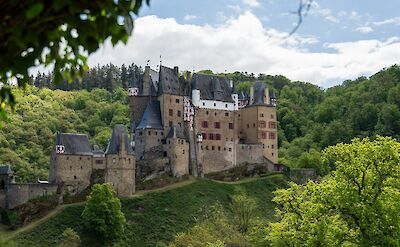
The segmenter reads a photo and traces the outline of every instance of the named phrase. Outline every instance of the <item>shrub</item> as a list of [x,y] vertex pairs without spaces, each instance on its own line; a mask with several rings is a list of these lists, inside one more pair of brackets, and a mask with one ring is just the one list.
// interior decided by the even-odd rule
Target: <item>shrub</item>
[[57,245],[57,247],[78,247],[81,242],[79,235],[72,229],[70,228],[66,228],[62,234],[60,239]]

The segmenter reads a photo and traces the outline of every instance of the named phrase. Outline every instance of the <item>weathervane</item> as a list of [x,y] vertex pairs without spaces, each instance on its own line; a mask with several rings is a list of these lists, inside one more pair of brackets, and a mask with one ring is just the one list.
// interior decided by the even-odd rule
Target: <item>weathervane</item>
[[147,60],[147,62],[146,66],[150,66],[149,65],[150,60]]

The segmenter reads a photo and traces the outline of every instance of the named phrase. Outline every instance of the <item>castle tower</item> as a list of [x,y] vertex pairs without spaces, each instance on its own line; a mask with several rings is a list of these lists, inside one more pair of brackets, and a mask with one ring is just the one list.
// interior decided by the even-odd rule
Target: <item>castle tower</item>
[[189,143],[187,138],[182,128],[179,125],[175,124],[170,127],[166,138],[167,152],[168,156],[170,159],[171,170],[173,175],[177,177],[187,174],[189,174]]
[[108,145],[105,153],[106,159],[106,172],[105,181],[112,184],[116,192],[120,196],[128,196],[132,195],[135,191],[135,177],[136,163],[135,156],[133,151],[124,125],[118,124],[114,126],[111,138]]
[[82,134],[58,133],[56,136],[56,142],[51,156],[49,182],[52,183],[63,184],[67,190],[73,194],[79,193],[90,185],[90,181],[92,170],[92,164],[93,152],[87,136]]
[[257,82],[250,88],[250,101],[245,107],[242,105],[239,112],[240,129],[241,128],[239,136],[244,143],[253,144],[262,143],[263,156],[274,163],[278,163],[278,136],[276,112],[276,98],[274,93],[271,97],[268,89],[263,82]]

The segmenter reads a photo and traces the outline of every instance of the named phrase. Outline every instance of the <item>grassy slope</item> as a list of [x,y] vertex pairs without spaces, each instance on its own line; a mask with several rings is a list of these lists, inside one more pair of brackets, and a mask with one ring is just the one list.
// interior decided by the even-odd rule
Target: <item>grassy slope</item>
[[[271,192],[277,188],[286,186],[287,181],[284,176],[280,175],[271,176],[243,183],[227,184],[203,179],[199,179],[194,182],[182,187],[175,188],[171,190],[154,192],[131,198],[122,200],[123,210],[127,220],[127,226],[125,240],[128,246],[154,246],[158,241],[169,243],[178,232],[186,231],[195,224],[195,218],[201,208],[219,201],[228,211],[229,206],[230,196],[241,191],[246,192],[247,195],[257,200],[258,204],[258,217],[270,220],[273,218],[274,210],[274,205],[271,201],[273,196]],[[83,241],[82,246],[95,246],[95,240],[87,236],[83,231],[83,226],[80,215],[84,207],[83,205],[74,205],[65,208],[60,213],[29,231],[20,234],[14,238],[18,246],[55,246],[59,236],[66,227],[72,227],[79,233]]]

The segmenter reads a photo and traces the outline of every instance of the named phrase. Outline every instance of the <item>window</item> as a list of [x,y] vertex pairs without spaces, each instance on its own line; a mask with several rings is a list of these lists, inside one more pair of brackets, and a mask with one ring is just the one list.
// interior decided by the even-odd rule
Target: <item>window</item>
[[215,148],[216,147],[212,146],[212,150],[215,150]]
[[205,106],[205,103],[203,101],[203,106]]
[[274,115],[272,113],[270,116],[271,119],[274,119]]
[[215,108],[216,104],[216,103],[213,104]]
[[208,128],[208,122],[207,121],[203,121],[202,124],[203,129],[204,128]]
[[264,114],[262,113],[261,112],[260,117],[264,117]]
[[272,143],[271,148],[274,149],[274,145]]
[[239,115],[238,113],[238,117],[241,117],[240,113]]
[[225,104],[225,108],[228,108],[228,104]]
[[229,113],[227,112],[226,111],[225,116],[229,116]]
[[271,121],[270,123],[269,121],[269,128],[275,129],[276,127],[276,122]]
[[234,129],[234,124],[233,123],[229,123],[228,125],[229,129]]
[[174,100],[177,102],[175,103],[180,103],[180,100],[178,99]]
[[209,150],[208,146],[206,146],[206,150]]
[[249,128],[249,124],[247,124],[247,128]]
[[173,110],[171,109],[169,109],[169,116],[173,116]]
[[217,113],[215,111],[214,116],[217,116]]
[[272,151],[271,155],[274,156],[274,153]]
[[139,136],[142,136],[143,132],[141,130],[139,133]]
[[83,169],[82,165],[81,168],[82,169]]
[[206,133],[202,133],[203,140],[207,140],[207,134]]
[[219,133],[215,134],[216,140],[221,140],[221,134],[217,134]]
[[185,154],[185,150],[183,150],[182,153]]
[[214,125],[215,128],[219,129],[220,127],[220,122],[215,122]]
[[255,123],[253,123],[253,128],[255,128]]
[[261,145],[263,146],[263,149],[265,149],[265,144]]
[[275,139],[275,133],[271,133],[273,132],[269,133],[269,139]]
[[201,150],[203,150],[203,146],[201,144]]
[[259,123],[259,128],[266,128],[266,122],[264,120],[260,120]]
[[206,111],[206,115],[209,115],[209,111]]
[[227,149],[229,150],[230,153],[232,150],[232,148]]
[[262,132],[261,134],[261,138],[264,139],[266,139],[267,135],[266,136],[266,132]]
[[155,131],[155,135],[159,134],[157,133],[159,132]]
[[150,136],[151,135],[151,131],[148,131],[148,135]]
[[214,135],[215,134],[211,133],[209,135],[209,140],[214,140]]
[[77,179],[76,175],[74,175],[74,179]]
[[97,165],[102,164],[103,164],[103,160],[96,160],[96,164],[99,164]]
[[218,145],[218,151],[222,150],[221,149],[220,145],[219,147]]
[[82,157],[79,157],[79,160],[82,160]]
[[181,117],[181,111],[179,109],[177,112],[177,116],[180,117]]

